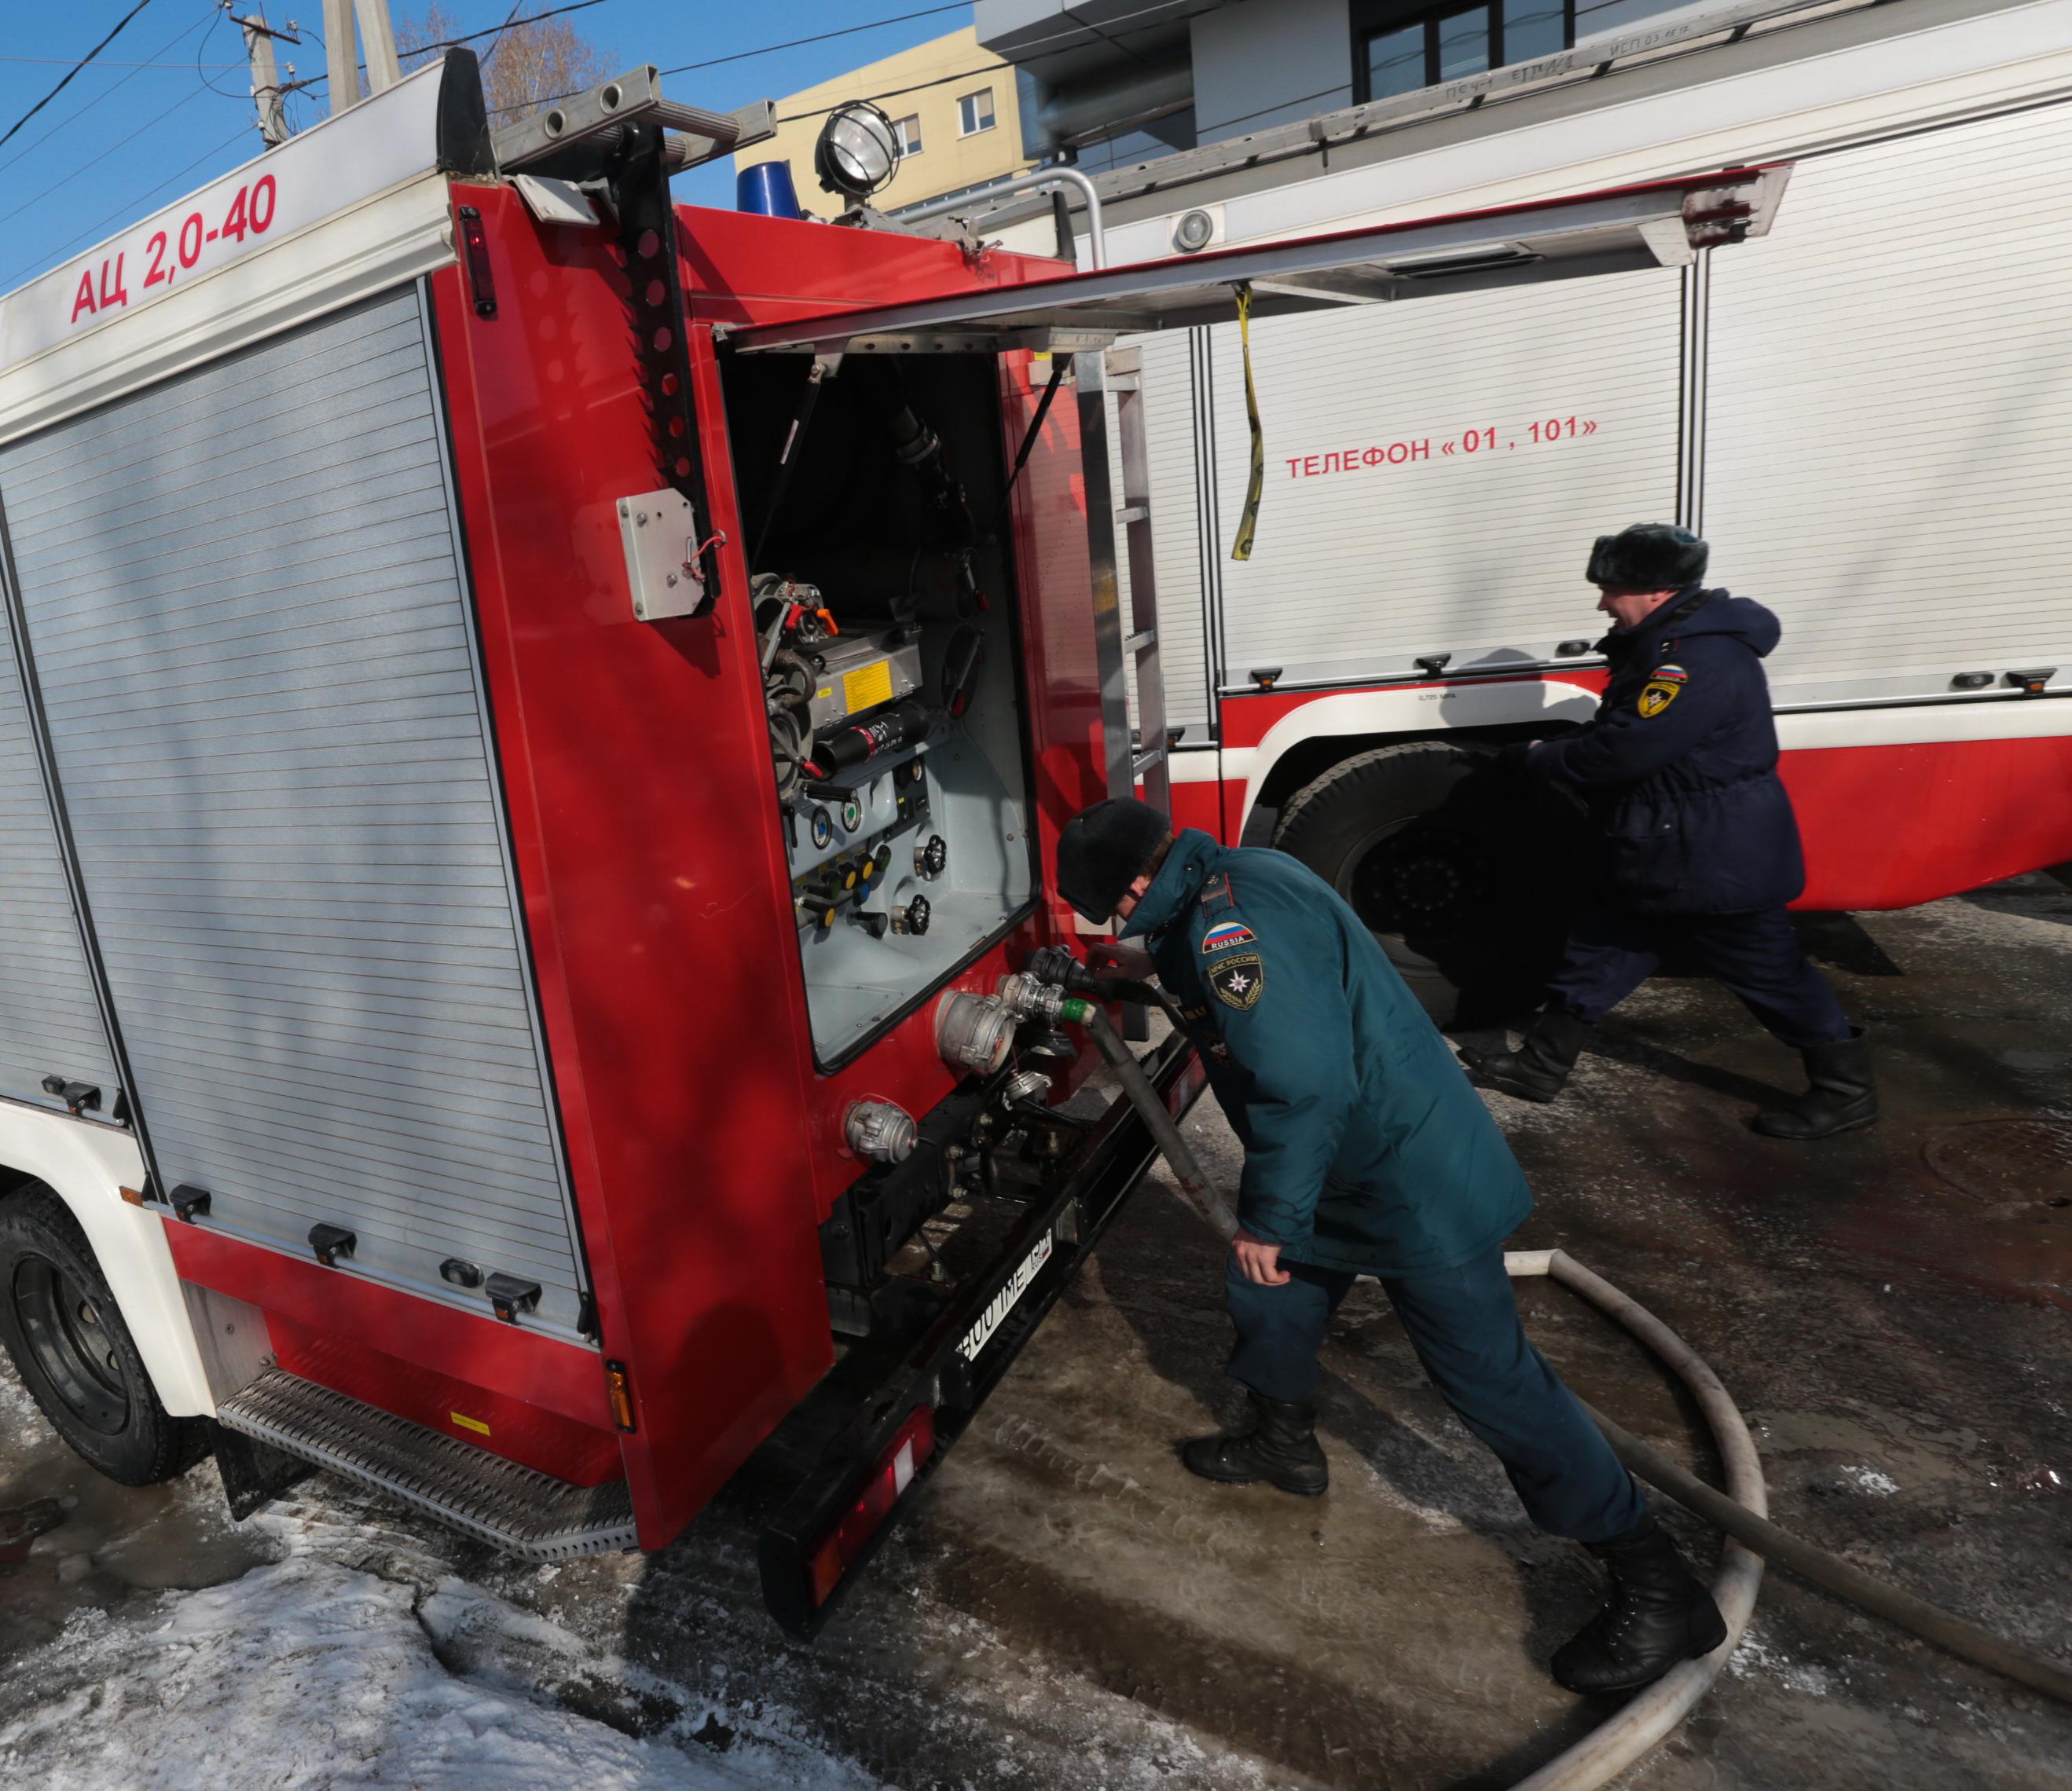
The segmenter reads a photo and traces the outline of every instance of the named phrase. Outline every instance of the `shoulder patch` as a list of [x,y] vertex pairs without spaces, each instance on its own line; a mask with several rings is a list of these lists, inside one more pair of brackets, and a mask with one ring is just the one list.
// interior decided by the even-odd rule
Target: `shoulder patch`
[[1256,1005],[1263,993],[1264,981],[1263,966],[1259,953],[1239,952],[1219,958],[1209,968],[1207,979],[1219,1000],[1229,1007],[1243,1012]]
[[1663,680],[1657,678],[1650,680],[1641,692],[1637,704],[1638,713],[1642,719],[1653,718],[1666,710],[1684,687],[1681,680]]
[[1234,906],[1227,873],[1218,873],[1207,879],[1199,892],[1198,906],[1204,913],[1215,914]]
[[1201,947],[1202,954],[1206,956],[1240,945],[1256,943],[1256,935],[1242,921],[1229,920],[1211,925],[1204,934]]
[[1687,680],[1689,676],[1686,669],[1679,665],[1666,663],[1655,666],[1651,676],[1655,680],[1682,682]]

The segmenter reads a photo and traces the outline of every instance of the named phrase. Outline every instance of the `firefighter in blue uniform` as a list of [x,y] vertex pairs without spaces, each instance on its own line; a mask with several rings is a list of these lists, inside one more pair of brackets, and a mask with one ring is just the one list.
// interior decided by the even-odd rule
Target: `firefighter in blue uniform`
[[1597,539],[1586,573],[1614,626],[1601,643],[1610,675],[1594,721],[1577,733],[1533,744],[1524,759],[1532,776],[1564,782],[1581,795],[1591,820],[1593,875],[1543,1011],[1515,1051],[1465,1056],[1483,1082],[1515,1096],[1544,1103],[1559,1094],[1593,1026],[1674,952],[1697,961],[1729,988],[1781,1041],[1802,1053],[1811,1086],[1805,1095],[1755,1116],[1754,1129],[1772,1137],[1807,1141],[1873,1124],[1878,1113],[1868,1042],[1799,947],[1785,909],[1805,884],[1799,836],[1789,797],[1776,773],[1778,749],[1763,661],[1782,635],[1778,619],[1762,605],[1703,585],[1708,544],[1683,528],[1649,523]]
[[1328,1321],[1359,1273],[1379,1276],[1430,1378],[1464,1423],[1496,1453],[1536,1524],[1586,1545],[1610,1570],[1607,1608],[1553,1657],[1556,1678],[1579,1692],[1630,1690],[1719,1645],[1726,1631],[1716,1608],[1649,1513],[1646,1500],[1571,1394],[1523,1335],[1503,1264],[1502,1242],[1529,1214],[1531,1199],[1517,1162],[1451,1052],[1367,930],[1331,888],[1297,861],[1277,852],[1223,848],[1199,830],[1170,835],[1165,817],[1141,803],[1100,803],[1067,824],[1058,851],[1058,888],[1080,913],[1149,943],[1110,951],[1124,976],[1157,976],[1202,1054],[1211,1084],[1246,1153],[1225,1289],[1237,1337],[1227,1371],[1251,1393],[1250,1427],[1183,1445],[1186,1467],[1219,1482],[1266,1481],[1291,1493],[1321,1494],[1329,1477],[1311,1402]]

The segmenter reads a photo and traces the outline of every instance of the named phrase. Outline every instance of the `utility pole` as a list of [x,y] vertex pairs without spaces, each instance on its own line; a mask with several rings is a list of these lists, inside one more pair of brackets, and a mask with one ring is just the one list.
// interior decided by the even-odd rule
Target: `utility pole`
[[387,0],[356,0],[362,44],[372,91],[378,92],[400,82],[402,76]]
[[269,149],[286,142],[289,134],[284,106],[284,95],[273,46],[275,39],[299,47],[302,39],[292,34],[298,28],[292,19],[286,31],[277,31],[266,24],[261,7],[254,16],[229,15],[243,31],[251,72],[251,91],[258,113],[258,125],[264,141]]
[[[360,100],[359,52],[364,51],[371,92],[380,92],[401,80],[401,71],[386,0],[323,0],[325,30],[331,114],[335,117]],[[355,12],[357,15],[357,45],[356,42]]]
[[336,117],[359,100],[358,61],[352,0],[323,0],[325,46],[327,55],[331,116]]

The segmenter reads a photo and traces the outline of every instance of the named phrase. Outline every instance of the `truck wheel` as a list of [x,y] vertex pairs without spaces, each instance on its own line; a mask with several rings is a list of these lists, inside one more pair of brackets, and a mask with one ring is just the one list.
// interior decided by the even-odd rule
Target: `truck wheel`
[[1441,1025],[1493,1019],[1535,1000],[1556,962],[1571,910],[1579,829],[1574,816],[1496,767],[1487,752],[1434,741],[1415,741],[1364,751],[1336,765],[1296,794],[1285,806],[1272,842],[1330,881],[1372,931],[1425,1010]]
[[48,1420],[73,1450],[101,1473],[124,1485],[144,1487],[170,1479],[194,1464],[205,1451],[206,1430],[198,1421],[170,1417],[155,1395],[142,1358],[83,1232],[62,1201],[48,1187],[33,1183],[0,1204],[0,1336],[27,1387]]

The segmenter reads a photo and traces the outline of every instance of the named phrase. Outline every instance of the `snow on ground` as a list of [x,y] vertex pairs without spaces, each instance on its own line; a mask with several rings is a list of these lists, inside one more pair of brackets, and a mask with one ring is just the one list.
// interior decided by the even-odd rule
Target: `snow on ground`
[[3,1423],[10,1433],[33,1422],[41,1422],[40,1415],[30,1394],[18,1378],[11,1363],[6,1360],[4,1351],[0,1351],[0,1423]]
[[440,1617],[464,1612],[479,1623],[494,1601],[459,1585],[422,1600],[410,1586],[306,1556],[259,1569],[222,1587],[165,1596],[134,1617],[81,1609],[57,1641],[18,1663],[7,1702],[16,1714],[0,1726],[0,1781],[62,1791],[179,1791],[195,1786],[474,1788],[489,1782],[510,1791],[742,1791],[746,1786],[789,1785],[804,1791],[861,1791],[874,1781],[826,1757],[754,1742],[701,1760],[693,1729],[637,1740],[603,1721],[534,1702],[519,1689],[450,1672],[441,1660]]
[[142,1621],[119,1621],[96,1609],[77,1612],[60,1641],[23,1664],[21,1678],[39,1682],[33,1707],[0,1729],[0,1777],[51,1788],[182,1787],[201,1785],[459,1786],[493,1779],[518,1791],[582,1781],[602,1791],[740,1783],[590,1722],[453,1678],[439,1663],[406,1588],[309,1559],[257,1570],[227,1586],[171,1596]]
[[1834,1688],[1834,1676],[1823,1666],[1796,1661],[1751,1623],[1728,1664],[1736,1678],[1769,1678],[1788,1691],[1817,1697],[1827,1697]]
[[[261,1518],[286,1558],[219,1586],[75,1611],[59,1639],[14,1664],[0,1724],[0,1784],[37,1785],[43,1791],[187,1791],[195,1785],[329,1791],[333,1788],[409,1787],[417,1791],[493,1785],[508,1791],[738,1791],[774,1785],[806,1791],[869,1791],[877,1781],[782,1734],[781,1713],[768,1713],[758,1735],[735,1713],[666,1699],[667,1718],[647,1725],[631,1719],[622,1688],[636,1677],[566,1631],[530,1616],[370,1531],[356,1538],[335,1524]],[[582,1713],[576,1688],[594,1688],[598,1716]]]
[[1841,1471],[1847,1481],[1858,1490],[1873,1496],[1890,1496],[1900,1492],[1898,1482],[1883,1472],[1865,1465],[1845,1465]]

